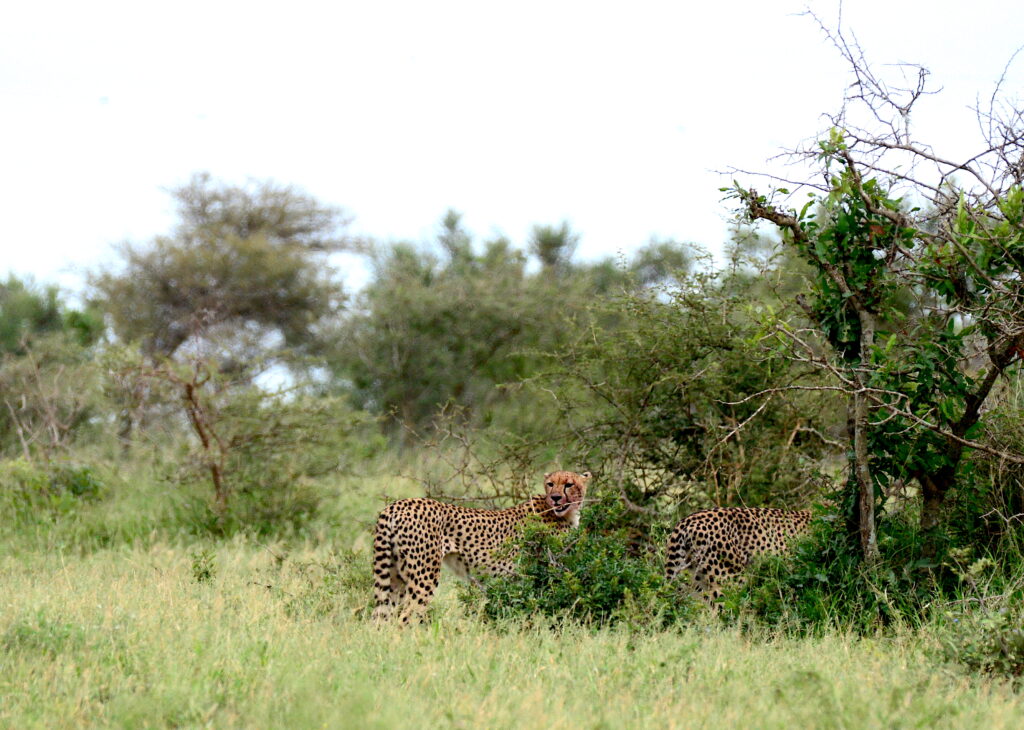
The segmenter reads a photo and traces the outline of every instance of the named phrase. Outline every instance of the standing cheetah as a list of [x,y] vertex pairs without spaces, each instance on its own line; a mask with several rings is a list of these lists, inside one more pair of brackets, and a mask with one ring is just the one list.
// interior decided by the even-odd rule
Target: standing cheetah
[[723,581],[740,573],[754,555],[763,553],[784,551],[790,539],[806,531],[811,518],[810,511],[791,511],[776,509],[737,508],[720,508],[695,512],[680,521],[669,537],[666,560],[666,580],[670,581],[676,578],[680,570],[688,570],[696,591],[713,606],[721,594],[720,587]]
[[374,545],[375,600],[374,621],[384,621],[398,607],[403,624],[425,611],[438,585],[441,566],[445,566],[461,578],[472,580],[472,573],[510,573],[514,571],[513,561],[507,556],[496,556],[495,551],[508,541],[530,516],[536,515],[544,522],[565,529],[578,526],[581,506],[591,474],[557,471],[545,476],[545,493],[517,506],[500,510],[473,509],[426,499],[405,499],[392,503],[380,513],[376,526]]

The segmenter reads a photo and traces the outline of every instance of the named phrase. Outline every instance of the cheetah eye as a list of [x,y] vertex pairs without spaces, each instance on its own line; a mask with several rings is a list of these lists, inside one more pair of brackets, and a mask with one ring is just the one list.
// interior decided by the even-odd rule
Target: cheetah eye
[[546,483],[546,486],[550,488],[554,486],[554,482],[549,481],[549,482]]
[[567,489],[571,488],[575,486],[574,483],[570,483],[572,482],[564,484],[566,489]]

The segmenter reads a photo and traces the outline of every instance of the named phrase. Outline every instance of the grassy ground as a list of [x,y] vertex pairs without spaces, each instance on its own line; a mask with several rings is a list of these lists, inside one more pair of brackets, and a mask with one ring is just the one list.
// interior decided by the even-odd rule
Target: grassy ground
[[173,533],[163,507],[167,494],[143,475],[116,496],[50,526],[6,536],[0,548],[0,727],[214,727],[599,728],[603,727],[1014,728],[1024,725],[1024,702],[1010,685],[971,677],[934,659],[928,634],[899,633],[893,637],[864,639],[838,634],[800,640],[723,628],[710,621],[662,632],[488,625],[462,609],[447,578],[427,625],[379,631],[364,618],[370,595],[369,529],[385,483],[392,498],[415,492],[415,485],[376,477],[338,484],[326,520],[311,527],[304,542],[262,544],[241,537],[216,544]]
[[96,551],[83,557],[38,553],[0,561],[0,726],[11,727],[489,727],[849,727],[1020,727],[1024,719],[1024,701],[1006,684],[975,680],[935,664],[924,649],[927,640],[910,635],[862,640],[840,635],[801,640],[753,636],[709,625],[656,633],[488,626],[463,613],[449,589],[442,595],[430,624],[401,631],[374,629],[358,610],[366,601],[362,577],[350,571],[344,555],[317,548],[282,550],[238,541],[206,549],[158,544],[143,548]]

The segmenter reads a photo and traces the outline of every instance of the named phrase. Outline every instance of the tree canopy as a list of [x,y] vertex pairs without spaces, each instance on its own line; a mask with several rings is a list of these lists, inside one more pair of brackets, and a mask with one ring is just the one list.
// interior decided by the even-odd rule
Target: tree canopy
[[170,191],[177,204],[180,223],[173,232],[146,243],[126,242],[119,247],[123,262],[122,268],[99,272],[90,278],[94,300],[109,314],[115,332],[121,340],[138,342],[151,357],[171,356],[191,338],[207,339],[219,337],[235,350],[249,351],[267,348],[267,338],[275,334],[285,346],[302,350],[314,345],[313,330],[322,319],[337,312],[344,295],[333,274],[327,255],[353,245],[343,232],[348,220],[340,209],[325,205],[295,188],[267,181],[238,186],[215,182],[209,175],[199,174],[187,184]]
[[334,373],[351,388],[359,406],[380,412],[408,427],[422,426],[447,402],[480,416],[507,397],[501,385],[516,383],[536,373],[544,359],[566,347],[580,327],[585,327],[598,296],[670,280],[693,260],[686,247],[666,240],[643,248],[630,265],[620,266],[609,260],[590,263],[573,262],[571,255],[579,236],[567,226],[536,226],[527,246],[541,267],[531,266],[531,257],[502,236],[475,245],[472,235],[463,229],[460,215],[450,210],[442,220],[435,248],[426,248],[404,243],[377,246],[371,253],[373,279],[356,299],[353,310],[340,320],[330,361]]

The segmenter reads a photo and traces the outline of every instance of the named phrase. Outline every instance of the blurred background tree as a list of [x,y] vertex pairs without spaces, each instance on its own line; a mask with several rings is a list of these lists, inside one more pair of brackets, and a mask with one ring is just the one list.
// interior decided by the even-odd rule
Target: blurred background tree
[[593,307],[599,297],[668,281],[693,260],[688,248],[672,241],[653,242],[640,250],[631,265],[608,259],[583,264],[571,258],[580,237],[567,226],[535,226],[527,246],[537,262],[502,236],[490,239],[477,247],[457,212],[450,211],[443,217],[435,245],[424,249],[407,243],[377,245],[370,254],[372,278],[345,316],[338,319],[328,360],[338,388],[349,388],[357,406],[386,416],[393,428],[422,429],[446,403],[458,406],[458,412],[473,418],[494,418],[496,407],[508,401],[508,390],[499,386],[515,384],[537,373],[549,356],[567,346],[599,311]]
[[31,279],[23,280],[11,274],[5,283],[0,283],[0,354],[24,354],[35,339],[52,334],[62,334],[72,341],[84,347],[92,346],[102,336],[103,324],[101,313],[91,308],[81,310],[68,307],[62,300],[57,286],[37,286]]
[[324,318],[337,313],[345,298],[329,262],[329,254],[353,248],[353,241],[343,234],[349,220],[340,209],[325,205],[297,189],[265,181],[239,186],[216,182],[207,174],[197,174],[185,185],[170,191],[177,204],[180,223],[172,233],[145,243],[125,242],[119,248],[123,264],[116,269],[98,272],[89,278],[93,300],[108,314],[115,334],[124,342],[137,342],[150,358],[171,357],[191,339],[219,340],[218,346],[226,350],[223,366],[230,370],[230,358],[244,361],[282,346],[302,352],[316,351],[316,327]]
[[96,405],[98,375],[91,361],[92,351],[104,332],[102,318],[94,309],[72,309],[62,299],[56,286],[41,287],[28,280],[21,280],[11,275],[0,287],[0,431],[0,453],[19,453],[26,458],[37,456],[47,459],[69,446],[77,429],[88,420]]

